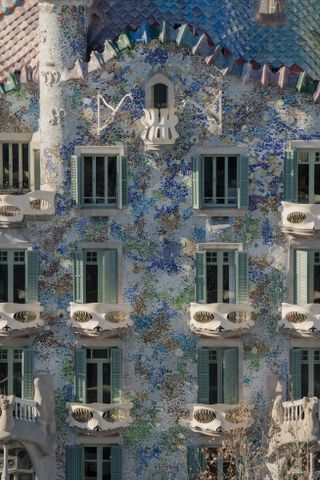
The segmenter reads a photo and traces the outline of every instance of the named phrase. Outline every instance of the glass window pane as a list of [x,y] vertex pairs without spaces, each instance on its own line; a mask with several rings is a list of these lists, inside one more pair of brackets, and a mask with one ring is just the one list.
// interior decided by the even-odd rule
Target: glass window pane
[[309,201],[309,164],[299,164],[298,167],[298,202],[304,203],[308,203]]
[[106,202],[105,197],[105,158],[103,157],[96,157],[96,203],[99,204],[103,204]]
[[86,297],[85,299],[86,303],[93,303],[98,302],[98,265],[94,265],[88,264],[86,265],[85,280]]
[[14,362],[13,367],[13,390],[12,394],[20,398],[22,397],[22,363],[20,362]]
[[110,157],[108,160],[108,202],[115,205],[117,198],[117,161],[116,157]]
[[92,186],[93,178],[93,164],[92,166],[93,161],[92,157],[84,157],[84,177],[83,184],[84,198],[84,203],[91,204],[93,203],[93,190]]
[[8,300],[8,265],[4,264],[0,264],[0,302],[7,302]]
[[223,265],[223,303],[229,303],[230,301],[230,293],[229,274],[229,265]]
[[92,352],[92,358],[99,359],[108,359],[110,355],[110,353],[109,349],[93,349]]
[[14,290],[13,301],[16,303],[25,303],[25,266],[23,265],[14,265],[13,268],[14,286]]
[[318,363],[314,365],[314,390],[313,395],[319,397],[320,397],[320,364]]
[[2,144],[3,164],[3,186],[7,188],[9,187],[9,144],[5,143],[3,144]]
[[210,473],[211,474],[210,478],[217,480],[218,478],[218,450],[213,448],[207,448],[204,453],[205,459],[205,463],[206,471]]
[[3,395],[10,394],[10,392],[8,392],[8,364],[3,362],[1,362],[0,365],[0,394]]
[[110,363],[104,363],[103,366],[103,400],[102,398],[103,403],[110,403],[111,401],[111,380],[110,367],[111,367]]
[[217,299],[218,292],[217,288],[218,284],[217,271],[217,265],[207,265],[207,303],[217,303],[218,301],[218,297]]
[[86,391],[87,395],[87,403],[93,403],[98,401],[98,368],[97,364],[89,363],[87,364],[86,373],[87,387]]
[[314,185],[314,203],[320,203],[320,164],[316,164],[315,166]]
[[217,364],[213,363],[210,363],[209,366],[209,404],[213,404],[218,403],[218,368]]
[[310,395],[309,394],[309,382],[308,375],[309,369],[308,364],[302,364],[301,367],[301,395],[302,397]]
[[27,144],[22,144],[22,154],[23,174],[23,188],[25,189],[29,189],[29,145]]
[[154,85],[153,89],[154,103],[153,107],[159,109],[164,108],[168,108],[168,88],[166,85],[162,84],[159,83]]
[[103,462],[103,480],[111,480],[111,466],[110,462]]
[[206,204],[214,203],[213,194],[213,159],[210,157],[205,157],[204,160],[204,203]]
[[103,460],[111,460],[111,447],[103,447]]
[[99,480],[97,476],[97,463],[95,462],[85,462],[84,465],[84,479],[87,480]]
[[19,179],[19,145],[17,144],[13,144],[12,147],[12,158],[13,178],[13,182],[12,186],[16,189],[20,188]]
[[85,447],[84,450],[84,456],[85,460],[96,460],[97,458],[97,448],[95,447]]
[[225,202],[225,158],[223,157],[217,157],[216,160],[216,200],[217,204],[224,204]]
[[230,205],[236,205],[237,201],[237,157],[229,157],[228,162],[228,202],[226,202]]

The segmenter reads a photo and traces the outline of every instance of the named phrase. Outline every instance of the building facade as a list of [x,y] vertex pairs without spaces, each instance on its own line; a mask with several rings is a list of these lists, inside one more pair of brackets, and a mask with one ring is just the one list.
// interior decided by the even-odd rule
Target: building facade
[[[276,459],[277,446],[297,442],[317,443],[319,439],[317,412],[320,393],[320,240],[320,174],[319,39],[314,33],[320,17],[320,8],[314,1],[241,1],[149,1],[11,0],[2,3],[0,43],[0,393],[0,470],[2,480],[139,480],[199,480],[201,471],[210,471],[212,479],[225,479],[229,467],[217,453],[226,432],[238,428],[252,430],[256,418],[271,413],[279,432],[272,438],[262,478],[278,479],[288,468],[283,457]],[[292,435],[292,425],[301,433]]]

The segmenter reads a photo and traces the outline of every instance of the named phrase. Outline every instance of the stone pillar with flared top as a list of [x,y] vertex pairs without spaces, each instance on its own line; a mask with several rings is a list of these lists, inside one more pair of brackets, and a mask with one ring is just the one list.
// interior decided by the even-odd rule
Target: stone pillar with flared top
[[40,110],[40,145],[41,187],[65,195],[66,177],[73,147],[79,133],[79,114],[81,99],[74,96],[74,88],[70,84],[70,79],[81,74],[87,54],[87,13],[85,0],[39,0],[39,32],[40,36],[39,53]]

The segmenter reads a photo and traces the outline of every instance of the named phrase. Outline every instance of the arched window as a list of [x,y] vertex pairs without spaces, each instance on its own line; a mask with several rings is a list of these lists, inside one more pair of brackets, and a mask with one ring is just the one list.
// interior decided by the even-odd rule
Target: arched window
[[167,108],[168,108],[168,86],[163,84],[164,83],[158,83],[153,86],[153,107],[158,109]]
[[[9,480],[35,480],[34,470],[33,469],[31,460],[29,455],[25,448],[20,444],[16,442],[12,442],[7,446],[0,446],[0,474],[2,475],[5,469],[6,470]],[[7,448],[7,452],[3,451]]]

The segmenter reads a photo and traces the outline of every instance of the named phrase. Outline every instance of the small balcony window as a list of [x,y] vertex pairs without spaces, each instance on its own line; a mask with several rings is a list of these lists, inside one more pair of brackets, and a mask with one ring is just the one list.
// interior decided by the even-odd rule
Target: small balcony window
[[196,254],[196,302],[205,304],[216,303],[246,303],[248,298],[248,291],[247,252],[243,252],[227,250],[210,250],[206,251],[198,251]]
[[20,398],[29,399],[33,399],[33,354],[31,349],[15,349],[12,348],[8,349],[0,349],[0,395],[13,395]]
[[95,403],[111,404],[109,403],[120,403],[121,395],[121,350],[118,348],[108,348],[100,349],[82,348],[76,350],[75,357],[75,401],[86,404]]
[[90,480],[122,480],[122,453],[121,446],[112,444],[112,445],[91,445],[68,446],[66,452],[66,480],[77,480],[81,479]]
[[2,162],[0,162],[0,188],[4,191],[29,191],[30,187],[30,180],[29,149],[29,144],[25,143],[1,143],[0,147],[1,149],[1,156]]
[[232,155],[205,155],[192,157],[192,183],[193,209],[215,209],[220,210],[224,208],[234,208],[239,209],[248,207],[248,157]]
[[36,252],[23,250],[0,250],[0,303],[32,303],[37,302],[38,286],[38,261]]
[[74,301],[77,303],[117,303],[118,297],[118,254],[116,249],[104,250],[98,249],[96,250],[81,250],[75,254],[74,261]]
[[200,348],[198,352],[198,402],[204,404],[218,404],[222,403],[229,404],[236,404],[238,401],[238,348],[220,348],[214,349],[204,348]]
[[[0,474],[6,475],[3,473],[6,472],[8,476],[3,476],[3,478],[7,478],[11,480],[33,480],[35,479],[33,466],[29,455],[26,450],[23,446],[16,442],[13,442],[5,445],[5,447],[1,446],[0,449]],[[7,448],[7,456],[4,452],[4,448]]]
[[161,83],[158,83],[153,86],[153,107],[157,109],[168,108],[168,86]]
[[302,348],[293,348],[290,353],[290,370],[293,387],[293,395],[295,400],[301,399],[303,397],[316,397],[320,398],[320,350],[309,348],[308,349]]
[[94,154],[73,155],[71,162],[72,196],[74,207],[84,209],[91,209],[112,208],[121,209],[127,205],[127,168],[126,157],[113,154],[104,154],[98,152]]

